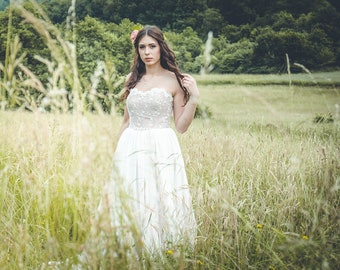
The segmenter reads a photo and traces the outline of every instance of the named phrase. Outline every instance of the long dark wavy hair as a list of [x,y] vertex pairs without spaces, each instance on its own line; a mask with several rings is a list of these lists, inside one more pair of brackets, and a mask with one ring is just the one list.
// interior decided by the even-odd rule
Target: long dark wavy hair
[[156,26],[152,25],[148,25],[141,29],[138,33],[134,41],[134,46],[135,52],[134,57],[131,68],[131,74],[125,84],[125,90],[122,97],[126,99],[129,94],[129,90],[135,87],[138,82],[142,77],[146,71],[145,65],[140,56],[138,50],[139,43],[142,38],[147,35],[155,39],[158,43],[160,47],[160,63],[163,68],[172,72],[176,75],[177,80],[182,89],[184,93],[186,103],[189,98],[189,93],[186,88],[182,86],[181,79],[184,77],[181,72],[178,66],[176,61],[176,57],[173,51],[169,47],[165,40],[164,36],[161,30]]

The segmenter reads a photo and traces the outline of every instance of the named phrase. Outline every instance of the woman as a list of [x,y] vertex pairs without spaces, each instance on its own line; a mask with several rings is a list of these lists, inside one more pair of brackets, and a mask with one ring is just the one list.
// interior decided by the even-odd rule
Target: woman
[[[196,224],[183,159],[176,135],[171,127],[171,117],[177,131],[182,134],[187,130],[193,120],[199,96],[199,91],[195,80],[191,75],[181,74],[175,60],[175,56],[168,46],[160,29],[155,26],[146,26],[136,34],[134,41],[135,55],[131,71],[126,79],[124,97],[126,101],[123,120],[121,127],[114,157],[114,168],[110,184],[114,189],[114,194],[108,195],[111,208],[112,221],[115,226],[122,229],[121,233],[124,237],[126,227],[135,226],[140,234],[143,245],[150,252],[173,248],[177,245],[194,245],[196,233]],[[123,200],[117,202],[118,197]]]

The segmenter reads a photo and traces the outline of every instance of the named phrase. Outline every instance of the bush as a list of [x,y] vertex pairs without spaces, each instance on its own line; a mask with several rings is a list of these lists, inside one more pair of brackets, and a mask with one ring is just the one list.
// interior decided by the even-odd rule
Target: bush
[[202,104],[199,104],[196,109],[195,114],[195,118],[211,119],[210,118],[212,117],[212,113],[209,107]]
[[332,114],[330,113],[326,114],[316,114],[314,118],[313,119],[313,123],[332,123],[334,122],[334,118]]

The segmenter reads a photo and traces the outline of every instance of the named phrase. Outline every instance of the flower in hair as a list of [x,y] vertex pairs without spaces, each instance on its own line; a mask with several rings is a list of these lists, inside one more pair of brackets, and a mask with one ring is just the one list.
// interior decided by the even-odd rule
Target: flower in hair
[[138,34],[139,30],[136,29],[132,31],[130,37],[131,41],[134,42]]

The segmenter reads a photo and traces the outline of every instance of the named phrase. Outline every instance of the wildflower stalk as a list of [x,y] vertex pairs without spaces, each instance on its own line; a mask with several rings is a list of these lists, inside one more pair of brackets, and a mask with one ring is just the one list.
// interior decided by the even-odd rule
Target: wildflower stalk
[[[72,43],[65,39],[64,39],[62,34],[57,27],[52,24],[40,6],[33,0],[30,1],[41,18],[37,17],[22,6],[18,4],[17,8],[28,23],[31,23],[37,32],[41,35],[50,51],[52,57],[57,63],[63,67],[63,73],[69,85],[70,85],[73,99],[72,110],[79,112],[84,112],[83,104],[85,96],[82,89],[82,85],[78,71],[76,52],[76,47],[75,43],[76,39],[76,35],[73,26],[72,33]],[[72,16],[74,16],[75,4],[75,0],[73,0],[70,8]]]
[[287,69],[287,70],[289,78],[289,86],[291,89],[292,83],[291,76],[290,63],[289,57],[287,53],[286,54]]
[[211,31],[209,31],[208,36],[208,38],[205,45],[204,56],[204,63],[201,69],[201,74],[206,74],[210,73],[213,69],[214,67],[211,63],[211,52],[213,48],[212,42],[213,38],[213,32]]
[[[12,5],[11,0],[10,1],[9,5],[8,22],[7,32],[6,51],[5,55],[4,72],[4,77],[3,79],[4,83],[7,83],[8,77],[8,72],[7,74],[8,68],[10,53],[11,34],[12,30]],[[1,100],[2,98],[4,102],[7,100],[8,96],[7,92],[5,87],[0,85],[1,96]]]
[[77,62],[76,45],[76,35],[75,18],[76,18],[75,14],[75,10],[76,0],[72,0],[72,3],[70,8],[69,9],[70,24],[71,28],[72,38],[72,42],[71,49],[71,57],[70,59],[72,68],[73,80],[74,83],[73,88],[73,96],[75,99],[74,105],[77,105],[76,110],[78,110],[78,112],[82,112],[82,108],[78,105],[83,104],[84,104],[84,101],[85,95],[82,95],[82,89],[81,84],[79,78]]

